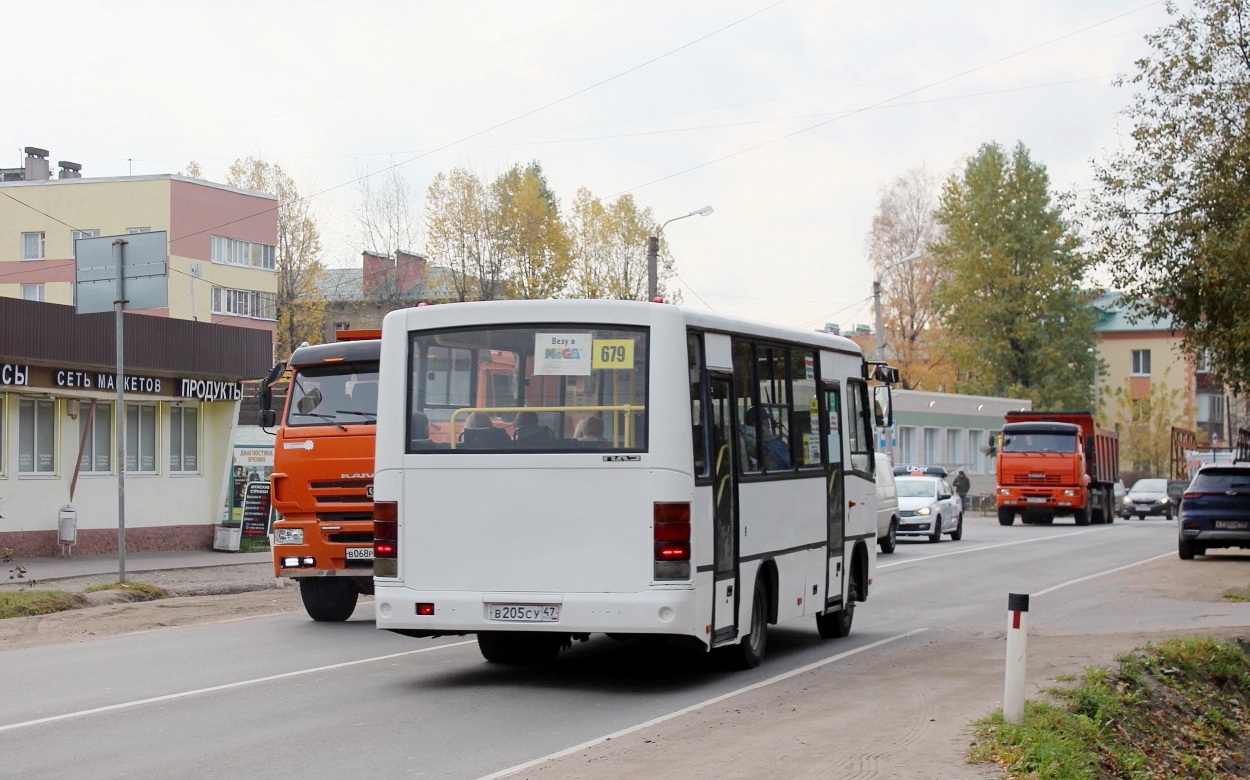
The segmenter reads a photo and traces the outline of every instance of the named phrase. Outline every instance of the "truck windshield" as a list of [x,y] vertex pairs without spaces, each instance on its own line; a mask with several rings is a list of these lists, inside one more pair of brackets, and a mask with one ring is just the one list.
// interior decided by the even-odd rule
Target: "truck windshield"
[[1003,436],[1002,447],[1001,451],[1005,453],[1034,453],[1038,452],[1061,453],[1074,453],[1076,449],[1076,439],[1074,435],[1063,433],[1033,432],[1005,432]]
[[341,427],[366,424],[373,425],[376,421],[378,376],[377,365],[334,364],[326,366],[316,366],[298,369],[291,380],[286,426],[335,425]]

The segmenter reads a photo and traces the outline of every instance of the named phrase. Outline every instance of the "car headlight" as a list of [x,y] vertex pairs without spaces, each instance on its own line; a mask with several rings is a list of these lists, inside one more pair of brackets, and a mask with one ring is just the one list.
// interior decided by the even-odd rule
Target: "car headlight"
[[1170,503],[1170,501],[1169,497],[1164,497],[1160,499],[1159,503],[1162,504],[1166,504]]
[[915,514],[922,516],[927,516],[931,514],[931,508],[926,506],[916,510]]
[[1124,505],[1129,505],[1134,503],[1132,499],[1128,496],[1126,495],[1123,500]]
[[275,530],[275,544],[284,545],[302,545],[304,533],[303,529],[297,529],[279,528]]

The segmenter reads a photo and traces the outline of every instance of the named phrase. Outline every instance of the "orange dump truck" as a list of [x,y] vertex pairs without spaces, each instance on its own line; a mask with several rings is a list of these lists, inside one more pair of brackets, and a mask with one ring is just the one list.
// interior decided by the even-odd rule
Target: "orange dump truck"
[[1008,412],[998,447],[996,503],[1000,525],[1012,525],[1017,514],[1026,523],[1051,523],[1056,516],[1072,516],[1077,525],[1114,522],[1116,511],[1113,485],[1118,478],[1118,437],[1115,431],[1098,428],[1090,412]]
[[[278,365],[261,392],[261,426],[275,426],[274,470],[271,476],[272,506],[281,516],[274,524],[273,556],[275,575],[297,580],[306,612],[316,621],[344,621],[353,613],[359,594],[373,594],[373,472],[380,341],[379,331],[340,331],[336,343],[297,348],[284,370]],[[273,387],[282,374],[289,376],[283,408],[273,409]]]

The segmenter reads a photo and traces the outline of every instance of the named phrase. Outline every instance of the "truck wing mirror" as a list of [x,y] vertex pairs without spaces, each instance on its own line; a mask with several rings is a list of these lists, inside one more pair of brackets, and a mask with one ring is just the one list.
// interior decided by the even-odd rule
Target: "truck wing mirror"
[[276,423],[276,411],[271,408],[261,408],[259,411],[259,426],[263,428],[272,428]]

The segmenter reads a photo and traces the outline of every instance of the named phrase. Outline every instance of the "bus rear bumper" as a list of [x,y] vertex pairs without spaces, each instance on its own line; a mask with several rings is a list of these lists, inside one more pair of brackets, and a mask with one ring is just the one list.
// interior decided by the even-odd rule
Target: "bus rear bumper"
[[707,642],[710,615],[699,617],[694,589],[660,589],[630,593],[494,593],[447,591],[416,591],[375,580],[375,611],[377,628],[421,635],[468,634],[484,631],[531,631],[576,634],[600,633],[678,635],[691,636]]

